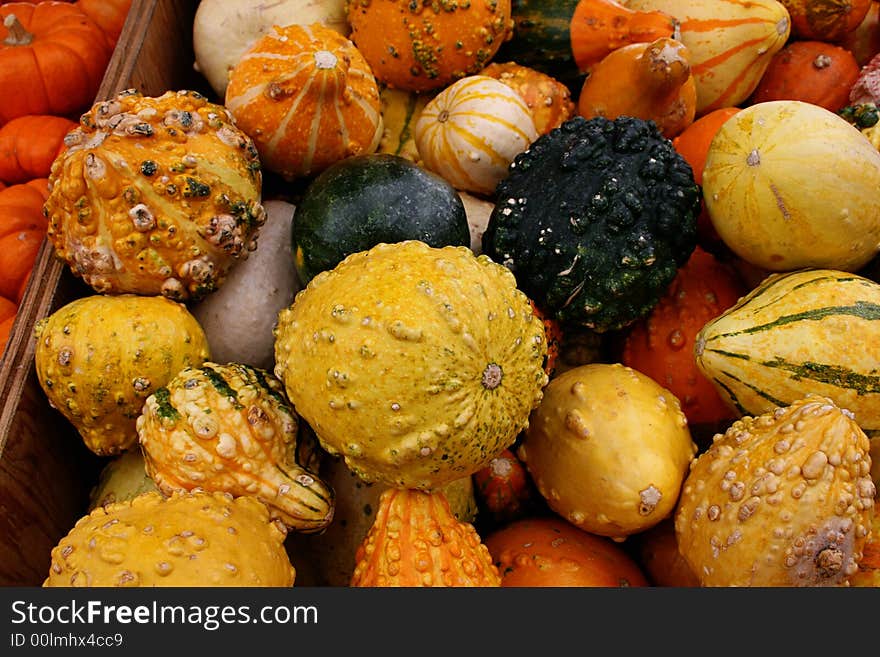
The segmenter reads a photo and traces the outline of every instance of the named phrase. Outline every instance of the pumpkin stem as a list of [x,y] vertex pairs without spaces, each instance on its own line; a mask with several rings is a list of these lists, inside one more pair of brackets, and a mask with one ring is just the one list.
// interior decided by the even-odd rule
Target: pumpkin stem
[[10,14],[5,17],[3,24],[8,30],[9,34],[3,43],[8,46],[23,46],[28,45],[33,41],[34,35],[26,30],[14,14]]

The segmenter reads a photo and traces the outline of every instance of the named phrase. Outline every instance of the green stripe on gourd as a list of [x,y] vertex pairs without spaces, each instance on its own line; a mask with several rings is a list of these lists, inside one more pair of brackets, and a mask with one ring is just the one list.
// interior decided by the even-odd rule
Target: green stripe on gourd
[[866,430],[880,429],[880,324],[880,284],[854,274],[832,270],[802,270],[783,274],[773,274],[730,309],[704,326],[697,337],[694,352],[697,364],[731,406],[744,415],[758,415],[778,406],[786,405],[811,393],[825,395],[854,413],[857,422]]

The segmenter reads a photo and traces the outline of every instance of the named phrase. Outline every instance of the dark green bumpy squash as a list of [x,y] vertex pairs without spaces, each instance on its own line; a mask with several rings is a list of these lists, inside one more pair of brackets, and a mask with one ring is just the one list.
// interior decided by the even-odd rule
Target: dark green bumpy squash
[[652,122],[632,117],[586,119],[578,115],[534,142],[528,150],[517,156],[496,191],[496,204],[483,237],[482,251],[514,272],[519,287],[543,310],[561,322],[578,324],[598,332],[621,329],[651,311],[696,246],[696,220],[700,207],[700,191],[690,167]]

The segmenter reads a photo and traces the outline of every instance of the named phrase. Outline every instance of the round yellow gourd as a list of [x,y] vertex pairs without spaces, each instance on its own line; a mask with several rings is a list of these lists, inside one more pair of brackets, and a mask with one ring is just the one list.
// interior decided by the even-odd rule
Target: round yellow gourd
[[785,100],[759,103],[743,109],[723,125],[710,144],[703,172],[703,197],[713,225],[726,245],[745,261],[771,271],[790,271],[803,268],[825,268],[856,272],[880,250],[880,153],[860,130],[832,112],[811,103]]
[[434,248],[413,240],[381,245],[352,254],[333,269],[315,276],[290,307],[280,312],[275,333],[276,374],[284,383],[290,400],[330,453],[340,454],[359,477],[393,486],[431,490],[481,469],[527,425],[530,411],[539,403],[547,377],[541,365],[547,350],[543,327],[508,269],[463,247]]
[[527,149],[538,136],[534,120],[528,106],[518,92],[495,78],[484,75],[473,75],[461,79],[445,88],[428,102],[415,125],[415,143],[423,165],[443,177],[459,190],[488,195],[493,194],[499,181],[506,176],[509,165],[517,155]]
[[684,479],[696,450],[678,399],[648,376],[619,363],[592,363],[576,367],[554,377],[547,386],[542,402],[533,414],[518,453],[551,509],[585,531],[619,540],[654,526],[673,512]]

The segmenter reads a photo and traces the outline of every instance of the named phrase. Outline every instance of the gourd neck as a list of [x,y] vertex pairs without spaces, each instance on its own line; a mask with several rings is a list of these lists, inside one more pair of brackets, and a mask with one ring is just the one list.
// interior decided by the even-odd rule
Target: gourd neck
[[11,46],[25,46],[31,44],[34,38],[33,34],[27,31],[14,14],[9,14],[4,19],[3,24],[8,30],[8,36],[3,40],[4,45]]

